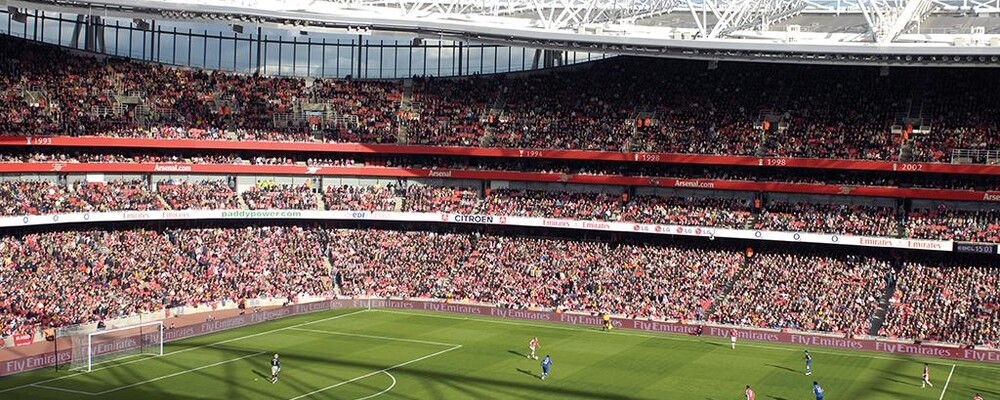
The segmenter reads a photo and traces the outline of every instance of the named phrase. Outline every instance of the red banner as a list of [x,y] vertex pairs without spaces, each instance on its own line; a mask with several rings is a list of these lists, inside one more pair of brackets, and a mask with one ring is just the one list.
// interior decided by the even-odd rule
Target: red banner
[[879,161],[791,158],[779,158],[740,156],[671,154],[667,153],[631,153],[573,150],[559,150],[492,148],[341,143],[277,142],[174,139],[147,139],[91,137],[0,137],[0,145],[15,146],[48,146],[122,148],[218,149],[223,150],[248,150],[382,154],[439,155],[462,156],[617,161],[683,164],[728,165],[822,169],[917,172],[957,174],[1000,175],[1000,165],[965,165],[938,163],[912,163]]
[[817,194],[969,201],[985,201],[1000,202],[1000,192],[983,192],[956,190],[836,185],[701,179],[656,178],[597,175],[541,173],[498,171],[393,168],[377,167],[315,167],[292,165],[193,164],[157,163],[0,163],[0,173],[148,173],[171,174],[262,174],[285,175],[359,176],[401,177],[412,178],[437,178],[522,181],[676,188],[688,188],[718,190]]
[[15,346],[22,346],[29,345],[33,343],[33,336],[29,334],[20,334],[18,335],[13,335],[12,339]]

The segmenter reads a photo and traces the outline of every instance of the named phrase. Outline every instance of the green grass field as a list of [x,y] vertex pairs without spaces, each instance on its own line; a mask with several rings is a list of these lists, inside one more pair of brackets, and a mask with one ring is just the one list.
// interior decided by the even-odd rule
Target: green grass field
[[[394,310],[338,310],[284,319],[168,344],[163,356],[135,357],[99,365],[90,373],[44,370],[0,379],[0,399],[346,399],[661,399],[742,400],[745,384],[755,387],[759,399],[780,400],[812,399],[811,382],[816,379],[825,387],[828,399],[971,399],[975,391],[988,400],[1000,399],[1000,365],[967,363],[912,357],[895,357],[872,353],[813,349],[813,376],[803,376],[802,347],[773,345],[743,341],[732,351],[725,339],[649,334],[630,331],[604,332],[586,327]],[[541,381],[539,361],[526,359],[527,343],[533,335],[540,337],[540,355],[550,354],[555,362],[549,379]],[[278,384],[269,383],[271,354],[281,353],[282,371]],[[931,362],[934,388],[920,388],[922,362]]]

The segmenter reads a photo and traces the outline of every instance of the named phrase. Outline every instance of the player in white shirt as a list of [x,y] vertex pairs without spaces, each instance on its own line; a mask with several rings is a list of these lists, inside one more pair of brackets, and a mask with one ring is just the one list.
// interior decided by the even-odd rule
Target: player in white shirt
[[272,385],[278,381],[278,374],[280,371],[280,362],[278,354],[274,354],[273,358],[271,361],[271,365],[272,379],[271,377]]
[[734,351],[737,338],[737,332],[735,329],[731,329],[730,331],[731,347]]

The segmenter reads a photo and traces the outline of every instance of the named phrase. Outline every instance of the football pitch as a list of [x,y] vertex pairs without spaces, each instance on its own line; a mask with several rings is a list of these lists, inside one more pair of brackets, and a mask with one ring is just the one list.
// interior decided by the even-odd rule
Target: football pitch
[[[803,347],[741,341],[733,351],[726,339],[625,331],[603,332],[597,328],[414,311],[352,309],[303,315],[166,344],[163,356],[137,356],[96,365],[91,373],[78,373],[48,369],[0,379],[0,399],[271,399],[288,400],[311,399],[667,399],[740,400],[746,385],[754,387],[760,400],[812,399],[812,381],[820,381],[829,400],[884,399],[970,399],[977,391],[987,400],[1000,399],[1000,365],[811,348],[813,375],[804,376]],[[536,335],[540,342],[539,356],[551,355],[554,364],[549,378],[541,381],[539,360],[527,359],[527,342]],[[270,383],[270,357],[279,352],[283,366],[278,383]],[[924,361],[930,363],[933,388],[921,388],[920,377]]]

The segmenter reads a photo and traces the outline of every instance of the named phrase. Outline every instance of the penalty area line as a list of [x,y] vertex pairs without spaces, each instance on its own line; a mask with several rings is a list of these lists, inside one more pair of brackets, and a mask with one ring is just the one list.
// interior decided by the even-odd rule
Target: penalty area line
[[952,367],[945,384],[940,395],[939,400],[943,400],[944,397],[951,379],[953,375],[956,365],[953,364]]
[[93,395],[102,395],[150,383],[165,379],[166,379],[193,372],[241,360],[252,357],[259,356],[267,352],[262,352],[252,354],[207,365],[174,373],[143,381],[99,392]]
[[[81,372],[26,384],[4,389],[0,389],[0,393],[10,392],[24,388],[75,377],[80,375],[117,367],[160,357],[170,356],[204,348],[211,347],[240,340],[252,338],[283,331],[346,317],[366,312],[370,310],[359,310],[351,312],[313,321],[309,321],[298,324],[234,338],[212,343],[165,353],[161,356],[149,357],[111,365],[105,367],[94,369],[88,372]],[[223,331],[218,331],[211,334],[225,332]]]
[[380,396],[381,395],[390,391],[396,386],[397,382],[396,378],[392,374],[387,371],[381,371],[385,374],[391,378],[392,382],[389,387],[377,393],[367,396],[356,399],[354,400],[365,400]]
[[[313,391],[287,400],[297,400],[308,397],[332,389],[351,383],[379,374],[387,372],[401,367],[446,353],[464,347],[461,345],[455,345],[455,346],[434,353],[401,363],[345,381],[322,388]],[[389,390],[386,390],[377,394],[379,395]],[[373,396],[363,398],[364,399],[375,397]],[[393,382],[395,382],[395,378],[393,377]]]
[[453,347],[459,345],[452,343],[446,343],[413,339],[389,337],[363,334],[352,333],[333,331],[299,328],[294,328],[290,330],[323,334],[365,338],[390,341],[394,341],[411,343],[424,344],[438,346]]
[[71,389],[57,387],[51,386],[47,386],[40,384],[29,385],[32,387],[45,389],[65,392],[85,395],[94,396],[100,393],[96,393]]

